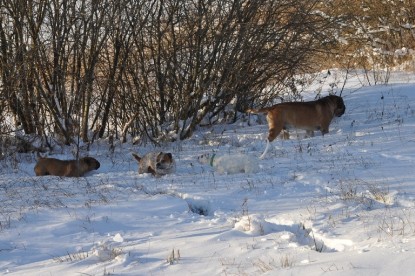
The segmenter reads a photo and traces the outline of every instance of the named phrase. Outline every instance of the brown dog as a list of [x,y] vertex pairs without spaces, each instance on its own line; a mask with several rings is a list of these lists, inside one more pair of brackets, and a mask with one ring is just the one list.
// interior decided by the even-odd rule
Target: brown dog
[[339,117],[343,115],[345,111],[345,107],[343,99],[341,97],[334,95],[329,95],[318,100],[307,102],[288,102],[277,104],[273,106],[256,110],[252,108],[246,111],[250,113],[266,113],[269,129],[266,149],[260,158],[263,158],[268,151],[269,143],[275,139],[282,130],[284,130],[284,137],[288,139],[288,134],[287,129],[292,127],[306,130],[309,135],[314,136],[314,130],[320,130],[323,135],[329,132],[329,126],[332,120],[335,116]]
[[151,173],[155,176],[165,175],[166,174],[175,172],[175,163],[171,153],[155,152],[151,152],[141,157],[134,153],[132,153],[133,157],[138,161],[139,165],[139,174],[147,173]]
[[100,163],[95,159],[91,157],[85,157],[78,160],[61,160],[53,158],[45,158],[38,155],[38,161],[34,168],[36,176],[42,176],[49,175],[58,176],[75,177],[79,177],[90,171],[98,169],[100,167]]

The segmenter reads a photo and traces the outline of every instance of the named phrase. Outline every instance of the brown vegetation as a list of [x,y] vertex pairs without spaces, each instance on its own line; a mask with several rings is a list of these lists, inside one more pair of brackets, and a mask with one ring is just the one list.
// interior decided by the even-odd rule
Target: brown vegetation
[[293,75],[335,65],[371,69],[376,64],[393,65],[410,59],[414,42],[414,4],[410,1],[362,1],[236,0],[140,0],[136,1],[42,0],[36,1],[0,0],[0,135],[19,133],[43,137],[44,144],[55,138],[69,145],[78,137],[87,142],[97,138],[112,136],[126,140],[127,135],[136,136],[155,142],[165,139],[187,139],[199,124],[235,119],[236,112],[244,110],[256,100],[265,105],[277,98],[281,88],[289,85]]

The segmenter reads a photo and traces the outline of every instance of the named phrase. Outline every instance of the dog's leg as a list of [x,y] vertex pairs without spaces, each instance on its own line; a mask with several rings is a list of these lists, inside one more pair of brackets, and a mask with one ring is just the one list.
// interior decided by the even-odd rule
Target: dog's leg
[[285,140],[289,140],[290,136],[289,137],[289,132],[285,129],[283,129],[282,132],[282,138]]
[[260,159],[264,159],[264,158],[268,151],[270,144],[277,136],[281,130],[276,130],[275,128],[271,128],[269,131],[269,135],[268,135],[266,147],[263,153],[260,157]]
[[263,153],[260,157],[260,159],[264,159],[264,158],[266,155],[268,151],[270,143],[269,139],[267,139],[267,142],[266,147]]
[[263,159],[267,153],[271,142],[276,138],[283,129],[284,123],[283,125],[283,121],[279,119],[277,115],[272,113],[273,112],[268,112],[267,115],[267,119],[269,131],[268,132],[267,144],[265,149],[263,153],[260,157],[260,159]]
[[328,126],[326,127],[321,128],[321,132],[323,136],[328,133],[329,133]]
[[314,131],[312,130],[306,130],[306,138],[313,137],[314,137]]
[[158,175],[157,174],[155,169],[154,169],[150,166],[148,166],[147,171],[150,173],[154,176]]

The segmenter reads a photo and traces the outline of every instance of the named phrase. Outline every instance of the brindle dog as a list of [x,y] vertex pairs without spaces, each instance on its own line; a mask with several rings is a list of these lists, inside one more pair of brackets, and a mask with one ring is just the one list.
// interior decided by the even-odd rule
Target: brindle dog
[[175,163],[173,157],[171,153],[155,152],[150,152],[141,157],[134,153],[132,153],[133,157],[136,159],[139,164],[139,174],[147,173],[151,173],[155,176],[159,176],[175,172]]

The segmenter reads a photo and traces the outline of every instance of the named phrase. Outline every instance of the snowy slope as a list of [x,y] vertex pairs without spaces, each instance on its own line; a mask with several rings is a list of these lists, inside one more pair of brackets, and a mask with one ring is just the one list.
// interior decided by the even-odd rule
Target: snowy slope
[[[395,73],[388,85],[362,86],[362,76],[350,77],[342,94],[346,105],[346,113],[332,122],[329,133],[323,137],[319,134],[312,138],[304,138],[301,131],[290,140],[275,140],[265,159],[259,160],[260,172],[253,174],[218,174],[210,166],[197,163],[197,157],[203,153],[233,154],[240,153],[259,156],[264,149],[267,125],[257,123],[258,117],[252,116],[235,124],[202,129],[190,140],[164,145],[156,150],[171,151],[176,159],[177,173],[158,178],[137,174],[137,164],[130,152],[142,154],[155,149],[151,146],[118,145],[114,153],[110,152],[106,141],[98,141],[87,153],[101,161],[101,168],[82,178],[34,177],[35,156],[19,154],[17,163],[2,161],[0,175],[0,274],[15,275],[263,275],[358,275],[412,275],[415,268],[415,187],[415,79],[411,74]],[[71,149],[53,155],[58,158],[72,158]],[[312,100],[317,83],[304,97]],[[322,91],[327,91],[331,88],[328,80]]]

